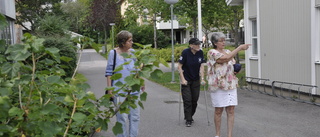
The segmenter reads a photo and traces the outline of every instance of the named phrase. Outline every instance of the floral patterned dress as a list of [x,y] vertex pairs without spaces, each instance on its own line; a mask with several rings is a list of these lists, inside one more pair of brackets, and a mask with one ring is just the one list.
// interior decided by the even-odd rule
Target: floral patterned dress
[[[225,55],[214,49],[210,49],[212,50],[209,50],[207,56],[208,56],[208,60],[207,64],[208,68],[208,78],[207,78],[209,86],[208,85],[209,91],[215,91],[218,89],[227,90],[236,89],[238,85],[238,78],[235,76],[234,71],[233,64],[235,64],[235,60],[233,59],[226,63],[220,64],[215,61]],[[225,52],[228,54],[232,51],[225,49]]]

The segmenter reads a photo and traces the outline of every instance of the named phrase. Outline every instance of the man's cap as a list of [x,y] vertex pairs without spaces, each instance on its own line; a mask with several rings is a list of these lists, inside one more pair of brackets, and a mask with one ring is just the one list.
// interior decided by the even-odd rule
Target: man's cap
[[190,44],[195,45],[200,45],[201,44],[201,40],[200,42],[198,38],[191,38],[189,41],[189,45],[192,45]]

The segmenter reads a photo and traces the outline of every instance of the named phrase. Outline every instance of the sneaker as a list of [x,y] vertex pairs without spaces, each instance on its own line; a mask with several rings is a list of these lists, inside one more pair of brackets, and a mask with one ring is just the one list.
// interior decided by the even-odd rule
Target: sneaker
[[186,121],[186,127],[191,127],[192,122],[190,121]]

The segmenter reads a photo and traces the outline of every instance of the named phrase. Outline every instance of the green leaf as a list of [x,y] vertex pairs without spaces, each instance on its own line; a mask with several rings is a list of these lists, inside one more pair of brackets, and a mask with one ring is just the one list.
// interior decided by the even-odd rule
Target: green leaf
[[140,80],[136,78],[135,79],[135,75],[130,75],[128,76],[124,79],[124,80],[129,87],[135,85],[136,84],[140,84]]
[[94,50],[95,48],[95,50],[98,54],[101,46],[100,45],[100,44],[93,43],[92,45],[91,43],[91,46]]
[[60,56],[59,52],[60,50],[56,48],[46,48],[45,50],[47,54],[48,54],[52,57],[59,63],[60,63]]
[[143,48],[145,46],[139,43],[133,43],[139,47]]
[[163,72],[159,69],[155,69],[150,75],[152,79],[156,79],[161,78],[161,77],[163,74]]
[[71,96],[67,95],[66,95],[64,99],[65,102],[70,102],[68,103],[73,102],[74,102],[73,98]]
[[120,81],[119,81],[115,83],[114,86],[121,87],[123,85],[125,85]]
[[0,30],[3,30],[8,24],[7,19],[6,21],[5,15],[4,17],[1,13],[0,16]]
[[14,117],[18,117],[19,120],[22,120],[23,118],[24,111],[19,108],[16,107],[12,107],[9,111],[9,116]]
[[117,66],[114,70],[114,72],[119,72],[117,71],[123,70],[123,64],[119,66]]
[[9,57],[8,55],[7,59],[17,61],[21,61],[26,60],[30,55],[31,57],[31,53],[27,50],[29,46],[28,45],[16,44],[14,45],[8,46],[8,48],[5,53],[5,54],[9,54]]
[[11,105],[10,100],[8,96],[0,96],[0,111],[1,109],[0,114],[0,119],[2,120],[3,118],[7,118],[8,114],[8,112],[10,108]]
[[165,67],[169,67],[169,64],[162,58],[160,58],[160,63],[164,65]]
[[8,62],[4,64],[1,68],[2,73],[4,74],[8,74],[9,76],[13,77],[17,76],[20,69],[21,65],[19,62],[11,63]]
[[140,61],[145,64],[148,64],[153,62],[157,59],[149,56],[145,56],[141,58]]
[[52,121],[40,121],[38,127],[39,125],[40,130],[42,130],[42,135],[40,136],[44,136],[48,137],[51,136],[49,137],[57,136],[58,133],[62,132],[62,128],[57,125],[58,124]]
[[95,94],[91,91],[87,91],[89,92],[86,92],[88,98],[92,100],[96,100]]
[[110,79],[113,80],[117,80],[121,78],[122,78],[122,74],[120,73],[115,73],[117,74],[113,74]]
[[49,76],[47,79],[48,82],[51,83],[58,83],[60,80],[60,76]]
[[27,58],[31,56],[31,53],[27,52],[27,53],[18,52],[14,52],[10,54],[7,58],[9,60],[19,61],[23,61],[27,59]]
[[76,112],[73,117],[72,119],[78,122],[81,122],[85,120],[86,119],[86,115],[82,113],[78,112]]
[[73,60],[72,58],[64,56],[63,56],[59,58],[61,59],[60,60],[64,61],[65,62],[69,62]]
[[[0,88],[0,92],[1,90],[0,95],[3,96],[8,96],[12,94],[12,90],[10,90],[7,88]],[[10,87],[10,89],[11,89],[11,88]]]
[[141,108],[144,109],[144,107],[141,101],[138,102],[138,103]]
[[0,39],[0,52],[3,53],[5,52],[7,46],[6,45],[6,41],[4,39]]
[[115,125],[112,129],[113,133],[116,135],[123,133],[122,124],[118,122],[117,121]]
[[46,39],[38,38],[36,39],[35,39],[33,43],[31,45],[33,52],[37,53],[42,52],[44,48],[43,43],[45,40]]
[[27,49],[30,47],[27,45],[19,44],[16,44],[8,46],[7,50],[6,50],[5,54],[13,53],[17,52],[18,53],[26,53],[29,51]]
[[60,107],[54,104],[48,104],[44,106],[41,111],[41,114],[45,115],[50,113],[54,111],[56,110],[54,109],[58,109],[56,108]]
[[146,101],[147,97],[147,93],[146,92],[142,92],[142,94],[140,96],[140,100],[142,101]]

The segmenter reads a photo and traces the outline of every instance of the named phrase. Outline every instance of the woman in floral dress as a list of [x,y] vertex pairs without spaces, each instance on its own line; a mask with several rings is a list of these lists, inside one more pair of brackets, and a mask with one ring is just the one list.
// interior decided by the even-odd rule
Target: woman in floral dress
[[211,91],[211,98],[213,107],[215,107],[214,118],[215,127],[216,133],[215,137],[219,137],[220,135],[221,118],[224,108],[226,109],[227,117],[228,133],[228,137],[232,137],[232,132],[234,121],[234,108],[238,103],[237,96],[237,92],[238,80],[235,74],[233,66],[235,63],[234,57],[238,52],[242,50],[247,50],[251,44],[245,44],[238,46],[235,50],[231,51],[225,48],[225,35],[220,32],[216,32],[212,34],[211,38],[212,44],[213,42],[214,49],[209,50],[207,55],[208,59],[207,66],[208,64],[208,77],[209,91]]

